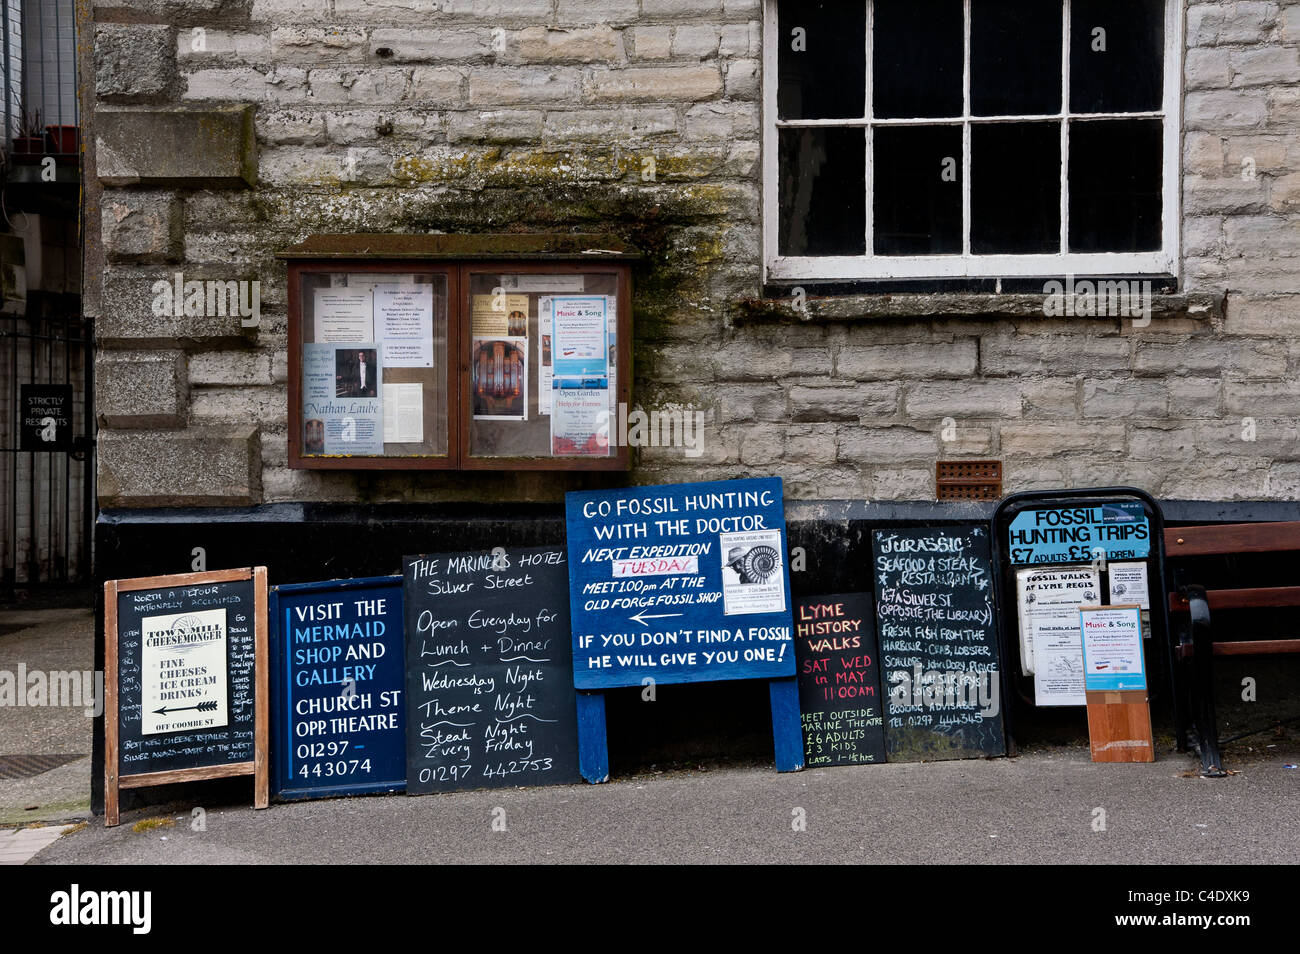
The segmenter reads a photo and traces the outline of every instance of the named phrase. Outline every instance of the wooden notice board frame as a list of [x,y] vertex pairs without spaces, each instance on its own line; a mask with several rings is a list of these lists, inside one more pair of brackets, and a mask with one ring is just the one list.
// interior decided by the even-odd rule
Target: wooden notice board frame
[[[266,809],[269,804],[269,770],[268,595],[266,566],[107,581],[104,585],[105,614],[105,828],[119,825],[119,789],[140,788],[199,780],[254,775],[254,809]],[[161,588],[191,586],[209,583],[243,582],[253,581],[254,597],[254,756],[253,761],[124,775],[119,772],[119,744],[118,597],[120,593]]]

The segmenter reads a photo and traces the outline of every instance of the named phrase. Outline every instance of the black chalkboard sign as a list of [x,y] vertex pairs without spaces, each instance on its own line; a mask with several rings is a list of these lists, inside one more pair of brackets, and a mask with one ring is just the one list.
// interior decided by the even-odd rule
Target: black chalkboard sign
[[807,767],[885,762],[885,743],[872,598],[867,592],[800,598],[794,606],[795,645],[801,717]]
[[404,558],[407,673],[407,792],[412,795],[476,788],[579,782],[575,691],[573,682],[567,559],[563,546],[430,555]]
[[887,754],[890,761],[937,760],[1005,755],[1000,674],[988,532],[983,525],[960,526],[879,530],[873,532],[873,569],[877,594],[877,625],[885,706]]
[[255,775],[255,805],[264,808],[268,800],[267,745],[267,596],[265,567],[114,581],[105,584],[106,728],[106,825],[117,825],[118,789],[243,774]]

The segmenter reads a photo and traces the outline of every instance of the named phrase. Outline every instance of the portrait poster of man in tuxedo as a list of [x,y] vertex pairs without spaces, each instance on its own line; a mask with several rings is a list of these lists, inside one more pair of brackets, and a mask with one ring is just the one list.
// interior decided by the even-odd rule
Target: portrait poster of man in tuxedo
[[372,398],[377,396],[378,363],[376,349],[349,349],[339,348],[336,353],[336,397]]

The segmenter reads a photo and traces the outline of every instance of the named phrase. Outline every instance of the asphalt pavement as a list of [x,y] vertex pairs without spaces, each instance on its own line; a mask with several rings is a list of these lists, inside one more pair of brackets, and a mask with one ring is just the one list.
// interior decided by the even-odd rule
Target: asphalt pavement
[[[94,617],[90,607],[0,611],[0,671],[12,679],[12,694],[21,680],[25,690],[21,700],[0,694],[0,827],[55,823],[87,818],[90,807],[91,744],[94,700],[86,697],[96,691],[93,673]],[[54,768],[33,775],[30,771],[52,763]]]
[[1168,754],[1153,764],[1093,764],[1084,748],[1040,751],[1012,759],[844,767],[782,774],[762,765],[630,777],[607,784],[481,791],[416,797],[401,795],[276,804],[261,812],[245,806],[174,806],[167,814],[151,808],[124,814],[121,827],[106,830],[99,820],[54,842],[34,859],[43,864],[661,863],[924,863],[928,864],[1111,863],[1292,864],[1300,860],[1300,826],[1291,824],[1300,787],[1293,753],[1266,756],[1224,779],[1201,779],[1190,757]]

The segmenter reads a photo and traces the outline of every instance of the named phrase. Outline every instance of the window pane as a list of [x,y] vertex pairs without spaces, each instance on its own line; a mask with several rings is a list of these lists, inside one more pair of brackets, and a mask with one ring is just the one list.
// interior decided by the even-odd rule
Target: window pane
[[976,124],[972,126],[971,174],[972,178],[972,252],[1013,254],[1056,253],[1060,248],[1060,123],[1056,122]]
[[879,255],[938,254],[960,252],[962,247],[962,159],[962,129],[958,126],[928,126],[924,127],[878,127],[874,133],[873,165],[874,181],[874,251]]
[[1162,146],[1162,124],[1160,120],[1115,120],[1071,123],[1069,171],[1070,211],[1069,245],[1072,252],[1130,252],[1158,250],[1161,246],[1162,198],[1161,194]]
[[783,119],[863,118],[865,105],[865,50],[866,34],[865,3],[819,2],[813,3],[782,0],[778,5],[778,116]]
[[874,115],[879,118],[924,118],[961,116],[963,109],[964,17],[962,0],[874,0],[873,62]]
[[784,129],[779,132],[780,255],[865,255],[865,132],[862,128]]
[[1164,29],[1164,0],[1075,0],[1071,5],[1070,104],[1072,112],[1114,112],[1155,110],[1161,107],[1163,83]]
[[1059,114],[1061,104],[1063,7],[1060,3],[1049,0],[972,0],[971,64],[971,91],[972,113],[977,115]]

